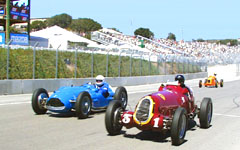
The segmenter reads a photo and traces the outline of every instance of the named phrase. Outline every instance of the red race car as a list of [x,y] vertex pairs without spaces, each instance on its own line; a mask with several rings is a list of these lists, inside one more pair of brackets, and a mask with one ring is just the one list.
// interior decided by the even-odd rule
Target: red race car
[[175,79],[179,82],[175,85],[169,85],[169,84],[165,86],[161,85],[158,92],[150,94],[141,98],[136,107],[134,111],[124,110],[120,102],[116,101],[112,101],[109,105],[106,112],[105,119],[105,124],[107,132],[111,135],[119,135],[121,130],[124,125],[127,129],[135,127],[141,130],[149,130],[161,132],[170,130],[171,136],[172,145],[179,145],[183,143],[187,128],[188,124],[188,120],[193,119],[198,116],[200,123],[200,128],[209,128],[212,118],[213,106],[211,98],[203,98],[199,109],[195,102],[192,90],[184,85],[184,76],[178,74]]

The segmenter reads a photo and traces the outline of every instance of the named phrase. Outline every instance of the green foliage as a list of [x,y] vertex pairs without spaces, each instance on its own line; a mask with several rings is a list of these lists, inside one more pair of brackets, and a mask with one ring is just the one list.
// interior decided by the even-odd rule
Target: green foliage
[[63,28],[65,28],[69,27],[72,22],[72,17],[70,15],[63,13],[64,14],[56,15],[47,20],[47,25],[50,27],[55,25],[59,26]]
[[[199,72],[200,70],[199,66],[194,66],[190,64],[183,64],[167,62],[168,63],[160,62],[150,62],[146,60],[137,59],[133,58],[132,59],[128,56],[121,56],[121,57],[114,55],[110,55],[81,53],[77,53],[77,59],[75,59],[75,52],[58,51],[58,67],[57,78],[75,78],[75,63],[77,68],[76,73],[76,78],[84,78],[91,77],[92,71],[92,61],[93,63],[93,77],[99,74],[106,75],[106,66],[108,66],[107,77],[130,76],[143,76],[152,75],[167,74],[171,74],[181,72]],[[33,49],[16,49],[14,50],[10,50],[9,71],[9,79],[31,79],[33,76]],[[36,79],[55,78],[56,70],[56,51],[40,50],[36,50],[35,77]],[[0,80],[6,79],[7,57],[7,50],[0,47]],[[120,72],[119,69],[119,61],[120,63]]]
[[197,39],[197,42],[205,42],[202,38],[198,38],[200,39]]
[[30,30],[32,31],[36,31],[41,30],[47,27],[47,25],[45,21],[33,21],[30,26]]
[[224,39],[226,40],[221,40],[217,41],[218,45],[220,43],[221,44],[230,46],[234,46],[238,45],[238,41],[235,39]]
[[82,33],[90,33],[91,31],[95,31],[101,29],[102,29],[101,23],[100,25],[98,22],[97,22],[91,19],[85,18],[81,18],[73,20],[70,26],[70,28],[71,30],[79,33],[79,34]]
[[152,32],[147,28],[139,28],[135,30],[134,33],[135,36],[138,35],[145,37],[149,39],[154,37],[154,33]]
[[87,47],[88,43],[84,42],[72,42],[68,41],[68,45],[71,47]]
[[10,26],[10,33],[20,33],[20,31],[15,28]]
[[176,41],[176,37],[175,34],[171,33],[169,33],[167,39],[171,40]]

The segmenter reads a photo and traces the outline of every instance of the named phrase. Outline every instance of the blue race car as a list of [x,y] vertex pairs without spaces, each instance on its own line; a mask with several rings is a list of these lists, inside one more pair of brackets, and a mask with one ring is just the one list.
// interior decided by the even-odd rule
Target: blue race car
[[84,119],[88,117],[91,111],[95,110],[99,110],[106,109],[110,101],[114,100],[118,100],[121,101],[123,108],[126,108],[128,100],[128,97],[127,92],[125,88],[121,86],[116,89],[114,93],[110,86],[105,82],[106,87],[107,85],[108,91],[108,95],[104,94],[99,90],[95,84],[89,83],[84,84],[81,86],[68,86],[59,88],[58,90],[53,92],[53,94],[49,97],[47,90],[46,90],[42,88],[37,89],[33,92],[32,99],[32,105],[33,111],[37,114],[44,114],[48,111],[47,110],[58,113],[65,113],[73,111],[75,111],[78,118]]

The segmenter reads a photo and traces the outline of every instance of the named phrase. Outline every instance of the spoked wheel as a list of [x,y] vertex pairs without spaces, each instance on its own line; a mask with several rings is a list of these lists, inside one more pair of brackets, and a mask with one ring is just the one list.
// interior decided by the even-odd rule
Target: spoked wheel
[[203,87],[202,86],[202,80],[199,80],[199,88]]
[[39,115],[40,114],[45,114],[47,110],[46,107],[46,102],[49,97],[47,90],[46,90],[42,88],[38,88],[40,89],[36,89],[33,93],[32,98],[32,108],[35,113]]
[[127,106],[128,101],[128,97],[126,89],[123,87],[118,87],[115,92],[114,96],[114,100],[117,100],[121,102],[122,104],[122,108],[124,108],[124,110]]
[[175,111],[175,113],[174,114],[172,123],[171,128],[171,135],[172,145],[179,145],[183,143],[187,128],[187,122],[188,122],[186,110],[184,108],[180,107]]
[[81,92],[77,98],[75,106],[76,112],[76,116],[80,119],[84,119],[88,117],[90,113],[92,106],[92,101],[90,96],[88,92]]
[[200,127],[203,128],[209,128],[210,126],[210,125],[212,118],[213,106],[211,98],[204,98],[201,103],[200,110],[200,115],[199,113],[200,117],[199,115]]
[[105,118],[105,125],[106,129],[110,136],[111,135],[116,135],[120,134],[120,132],[122,128],[121,119],[121,115],[123,111],[122,105],[120,101],[114,100],[112,101],[111,101],[106,111]]

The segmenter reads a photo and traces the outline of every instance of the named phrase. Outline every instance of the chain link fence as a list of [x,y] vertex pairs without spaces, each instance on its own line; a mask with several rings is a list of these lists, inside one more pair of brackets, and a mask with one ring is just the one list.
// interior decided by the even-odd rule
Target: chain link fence
[[107,77],[145,76],[154,75],[162,75],[182,73],[189,73],[202,72],[207,70],[207,65],[208,61],[205,59],[198,59],[181,55],[173,55],[175,54],[167,55],[144,52],[128,49],[113,49],[109,50],[96,48],[80,49],[82,48],[67,50],[64,51],[58,48],[56,49],[47,49],[37,46],[40,44],[36,43],[33,47],[25,47],[15,46],[8,44],[0,48],[0,79],[32,79],[55,78],[81,78],[94,77],[101,74]]

